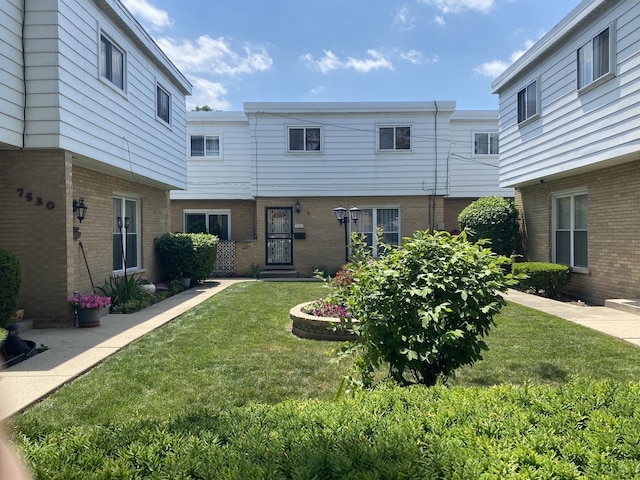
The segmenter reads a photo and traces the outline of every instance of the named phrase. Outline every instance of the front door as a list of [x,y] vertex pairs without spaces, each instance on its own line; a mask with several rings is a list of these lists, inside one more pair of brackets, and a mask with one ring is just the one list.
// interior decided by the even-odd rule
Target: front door
[[292,207],[266,207],[266,266],[293,265],[293,240]]

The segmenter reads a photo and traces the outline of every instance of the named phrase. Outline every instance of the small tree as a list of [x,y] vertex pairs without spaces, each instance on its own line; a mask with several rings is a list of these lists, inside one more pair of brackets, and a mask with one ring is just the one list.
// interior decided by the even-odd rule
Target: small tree
[[12,252],[0,248],[0,328],[6,328],[16,313],[18,303],[21,284],[21,269],[17,257]]
[[518,216],[517,210],[512,202],[502,197],[493,196],[480,198],[469,205],[460,213],[458,219],[461,229],[468,229],[469,240],[489,239],[491,250],[501,255],[511,256],[515,251],[518,228],[517,220]]
[[[455,237],[446,232],[431,233],[418,231],[400,247],[385,246],[388,250],[379,260],[367,259],[349,267],[353,270],[353,282],[349,284],[348,306],[351,316],[359,321],[352,328],[359,338],[343,350],[343,354],[355,353],[357,357],[355,364],[365,386],[372,385],[375,371],[388,364],[388,377],[402,385],[417,384],[434,385],[438,379],[452,376],[457,368],[471,364],[482,358],[481,352],[488,348],[481,338],[488,334],[494,317],[506,302],[500,294],[516,283],[511,274],[504,274],[503,266],[511,261],[483,247],[483,241],[474,244],[468,241],[465,233]],[[361,249],[361,240],[354,236],[351,242]]]

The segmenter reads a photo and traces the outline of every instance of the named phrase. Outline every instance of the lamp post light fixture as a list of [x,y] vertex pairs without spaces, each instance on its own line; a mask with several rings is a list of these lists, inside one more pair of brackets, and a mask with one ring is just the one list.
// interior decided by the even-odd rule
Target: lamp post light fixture
[[348,210],[341,206],[334,209],[334,212],[338,221],[341,226],[344,226],[345,238],[345,263],[348,263],[349,259],[349,245],[348,224],[351,223],[356,224],[359,219],[361,214],[361,210],[354,206]]
[[[76,217],[80,223],[86,218],[87,207],[84,202],[84,198],[80,196],[79,200],[73,200],[72,209],[73,213],[76,214]],[[81,233],[78,227],[73,226],[73,240],[79,240],[81,236]]]

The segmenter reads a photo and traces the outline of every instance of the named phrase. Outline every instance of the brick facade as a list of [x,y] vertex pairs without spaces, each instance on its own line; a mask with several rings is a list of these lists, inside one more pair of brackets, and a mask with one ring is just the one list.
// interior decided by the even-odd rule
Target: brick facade
[[[323,197],[260,197],[255,202],[245,201],[203,200],[171,201],[172,218],[171,231],[182,231],[182,213],[184,209],[231,209],[231,239],[236,241],[236,274],[245,276],[250,274],[252,264],[264,267],[266,254],[265,223],[265,211],[267,207],[291,207],[293,211],[293,225],[302,225],[293,231],[306,234],[304,239],[294,239],[293,248],[294,266],[300,276],[312,276],[314,269],[321,267],[333,272],[343,264],[345,255],[344,228],[339,225],[333,212],[334,207],[342,205],[348,208],[352,205],[382,207],[387,206],[401,208],[401,237],[411,236],[416,230],[424,230],[430,228],[431,218],[436,226],[443,223],[443,199],[439,197],[415,196],[372,197],[342,198]],[[298,214],[294,208],[296,201],[300,202],[301,209]],[[257,238],[253,238],[254,231]]]
[[551,261],[552,227],[551,223],[552,197],[554,193],[586,187],[588,193],[588,274],[575,273],[567,291],[584,299],[599,303],[609,298],[640,298],[640,238],[637,234],[637,227],[640,223],[640,193],[638,189],[640,182],[640,160],[628,163],[541,184],[520,188],[516,193],[516,201],[521,213],[526,261]]
[[[153,239],[167,231],[169,226],[169,192],[72,165],[71,153],[59,150],[0,151],[0,247],[14,252],[20,261],[22,276],[20,306],[25,309],[25,317],[33,321],[36,328],[72,326],[72,312],[65,298],[75,290],[91,291],[90,271],[95,286],[101,286],[112,273],[112,237],[113,231],[112,196],[114,192],[139,198],[141,209],[143,275],[154,281],[159,280],[161,274],[156,266]],[[83,197],[88,208],[85,220],[80,224],[72,211],[73,200]],[[79,227],[81,235],[80,240],[73,240],[73,227]],[[82,252],[81,243],[87,259],[88,270]]]

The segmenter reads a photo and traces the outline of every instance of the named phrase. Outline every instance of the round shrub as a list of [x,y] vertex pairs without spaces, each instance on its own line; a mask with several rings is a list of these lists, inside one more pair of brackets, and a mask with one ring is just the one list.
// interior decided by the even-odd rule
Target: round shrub
[[515,251],[518,228],[517,220],[518,216],[517,210],[512,202],[502,197],[492,196],[478,199],[466,207],[457,218],[461,228],[469,230],[469,239],[473,241],[484,239],[488,239],[492,250],[501,255],[511,256]]
[[[516,283],[511,274],[505,274],[503,266],[510,263],[510,259],[496,254],[483,246],[483,241],[472,243],[467,240],[464,232],[457,237],[445,232],[430,233],[418,231],[399,248],[388,247],[384,256],[377,260],[367,259],[351,267],[354,271],[347,298],[349,313],[360,322],[353,325],[353,332],[359,336],[355,343],[345,349],[344,353],[355,352],[357,356],[355,363],[364,385],[371,385],[377,369],[388,365],[388,376],[400,385],[417,384],[434,385],[438,379],[452,376],[455,370],[464,365],[470,365],[482,358],[481,352],[487,348],[481,338],[489,333],[494,317],[506,302],[500,294]],[[354,235],[352,245],[358,239]]]
[[12,252],[0,248],[0,327],[6,328],[15,314],[17,309],[21,284],[21,272],[19,263],[17,257]]

